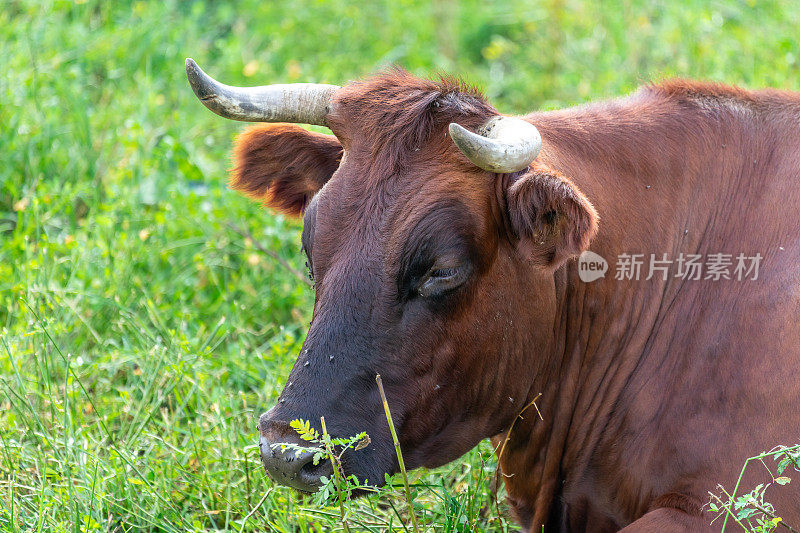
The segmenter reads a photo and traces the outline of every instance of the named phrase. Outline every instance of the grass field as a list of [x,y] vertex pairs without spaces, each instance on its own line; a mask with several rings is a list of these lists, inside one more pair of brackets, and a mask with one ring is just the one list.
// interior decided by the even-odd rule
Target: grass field
[[[424,77],[443,69],[481,86],[501,111],[514,112],[571,105],[628,92],[641,83],[673,75],[714,79],[750,87],[771,86],[800,90],[800,11],[793,0],[707,3],[634,0],[617,4],[571,1],[408,1],[376,2],[243,0],[238,2],[3,0],[0,4],[0,531],[170,531],[209,530],[307,532],[339,529],[337,508],[323,508],[266,480],[258,460],[256,418],[275,402],[304,336],[313,298],[311,290],[229,225],[241,227],[300,270],[299,223],[269,213],[225,188],[231,138],[242,126],[213,115],[198,103],[184,79],[183,58],[191,55],[216,78],[239,85],[298,81],[344,83],[395,62]],[[514,527],[503,504],[495,505],[489,482],[495,470],[490,447],[486,442],[459,461],[436,471],[412,473],[418,517],[437,531],[493,531]],[[403,530],[408,511],[398,490],[351,504],[356,530]]]

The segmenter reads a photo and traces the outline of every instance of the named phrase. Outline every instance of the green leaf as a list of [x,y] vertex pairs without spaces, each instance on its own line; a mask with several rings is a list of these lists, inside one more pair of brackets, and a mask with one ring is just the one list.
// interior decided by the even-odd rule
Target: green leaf
[[750,508],[746,508],[741,510],[736,514],[739,519],[743,519],[747,518],[752,515],[756,512],[756,509]]

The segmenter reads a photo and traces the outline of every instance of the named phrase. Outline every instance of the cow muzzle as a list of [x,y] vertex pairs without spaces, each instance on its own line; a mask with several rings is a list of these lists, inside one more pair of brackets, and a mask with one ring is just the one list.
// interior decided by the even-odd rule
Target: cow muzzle
[[267,412],[259,419],[260,445],[261,461],[268,475],[278,484],[290,487],[303,492],[313,493],[322,485],[321,476],[330,478],[333,474],[331,465],[327,458],[321,458],[315,466],[314,461],[314,451],[306,449],[297,449],[304,446],[286,430],[287,424],[271,421]]

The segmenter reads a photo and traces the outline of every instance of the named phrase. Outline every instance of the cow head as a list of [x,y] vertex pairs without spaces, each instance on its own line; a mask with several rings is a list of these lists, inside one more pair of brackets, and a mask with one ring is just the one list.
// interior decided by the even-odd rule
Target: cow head
[[407,466],[434,467],[455,459],[484,439],[507,428],[531,394],[532,380],[548,362],[556,318],[555,269],[586,248],[596,230],[597,216],[591,204],[569,179],[534,160],[542,143],[535,126],[518,119],[501,117],[476,91],[452,80],[426,81],[397,70],[343,87],[292,85],[237,89],[217,84],[187,59],[187,69],[196,93],[208,107],[224,116],[244,120],[304,122],[328,126],[334,135],[317,134],[287,123],[250,127],[237,140],[231,186],[277,210],[304,218],[302,245],[315,282],[315,305],[309,332],[277,405],[259,418],[263,462],[272,478],[301,490],[313,491],[331,465],[314,465],[310,456],[282,450],[275,443],[299,441],[288,423],[300,417],[318,427],[322,415],[332,436],[349,436],[365,430],[372,438],[369,447],[343,455],[344,472],[376,485],[399,468],[374,377],[382,376]]

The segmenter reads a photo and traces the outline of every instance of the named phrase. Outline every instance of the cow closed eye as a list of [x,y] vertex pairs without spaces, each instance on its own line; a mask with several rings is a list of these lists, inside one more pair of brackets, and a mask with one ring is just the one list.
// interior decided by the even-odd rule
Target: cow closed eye
[[461,265],[443,266],[434,265],[425,275],[422,279],[418,288],[418,292],[422,297],[429,298],[443,295],[461,286],[468,278],[472,269],[468,264],[459,264]]

